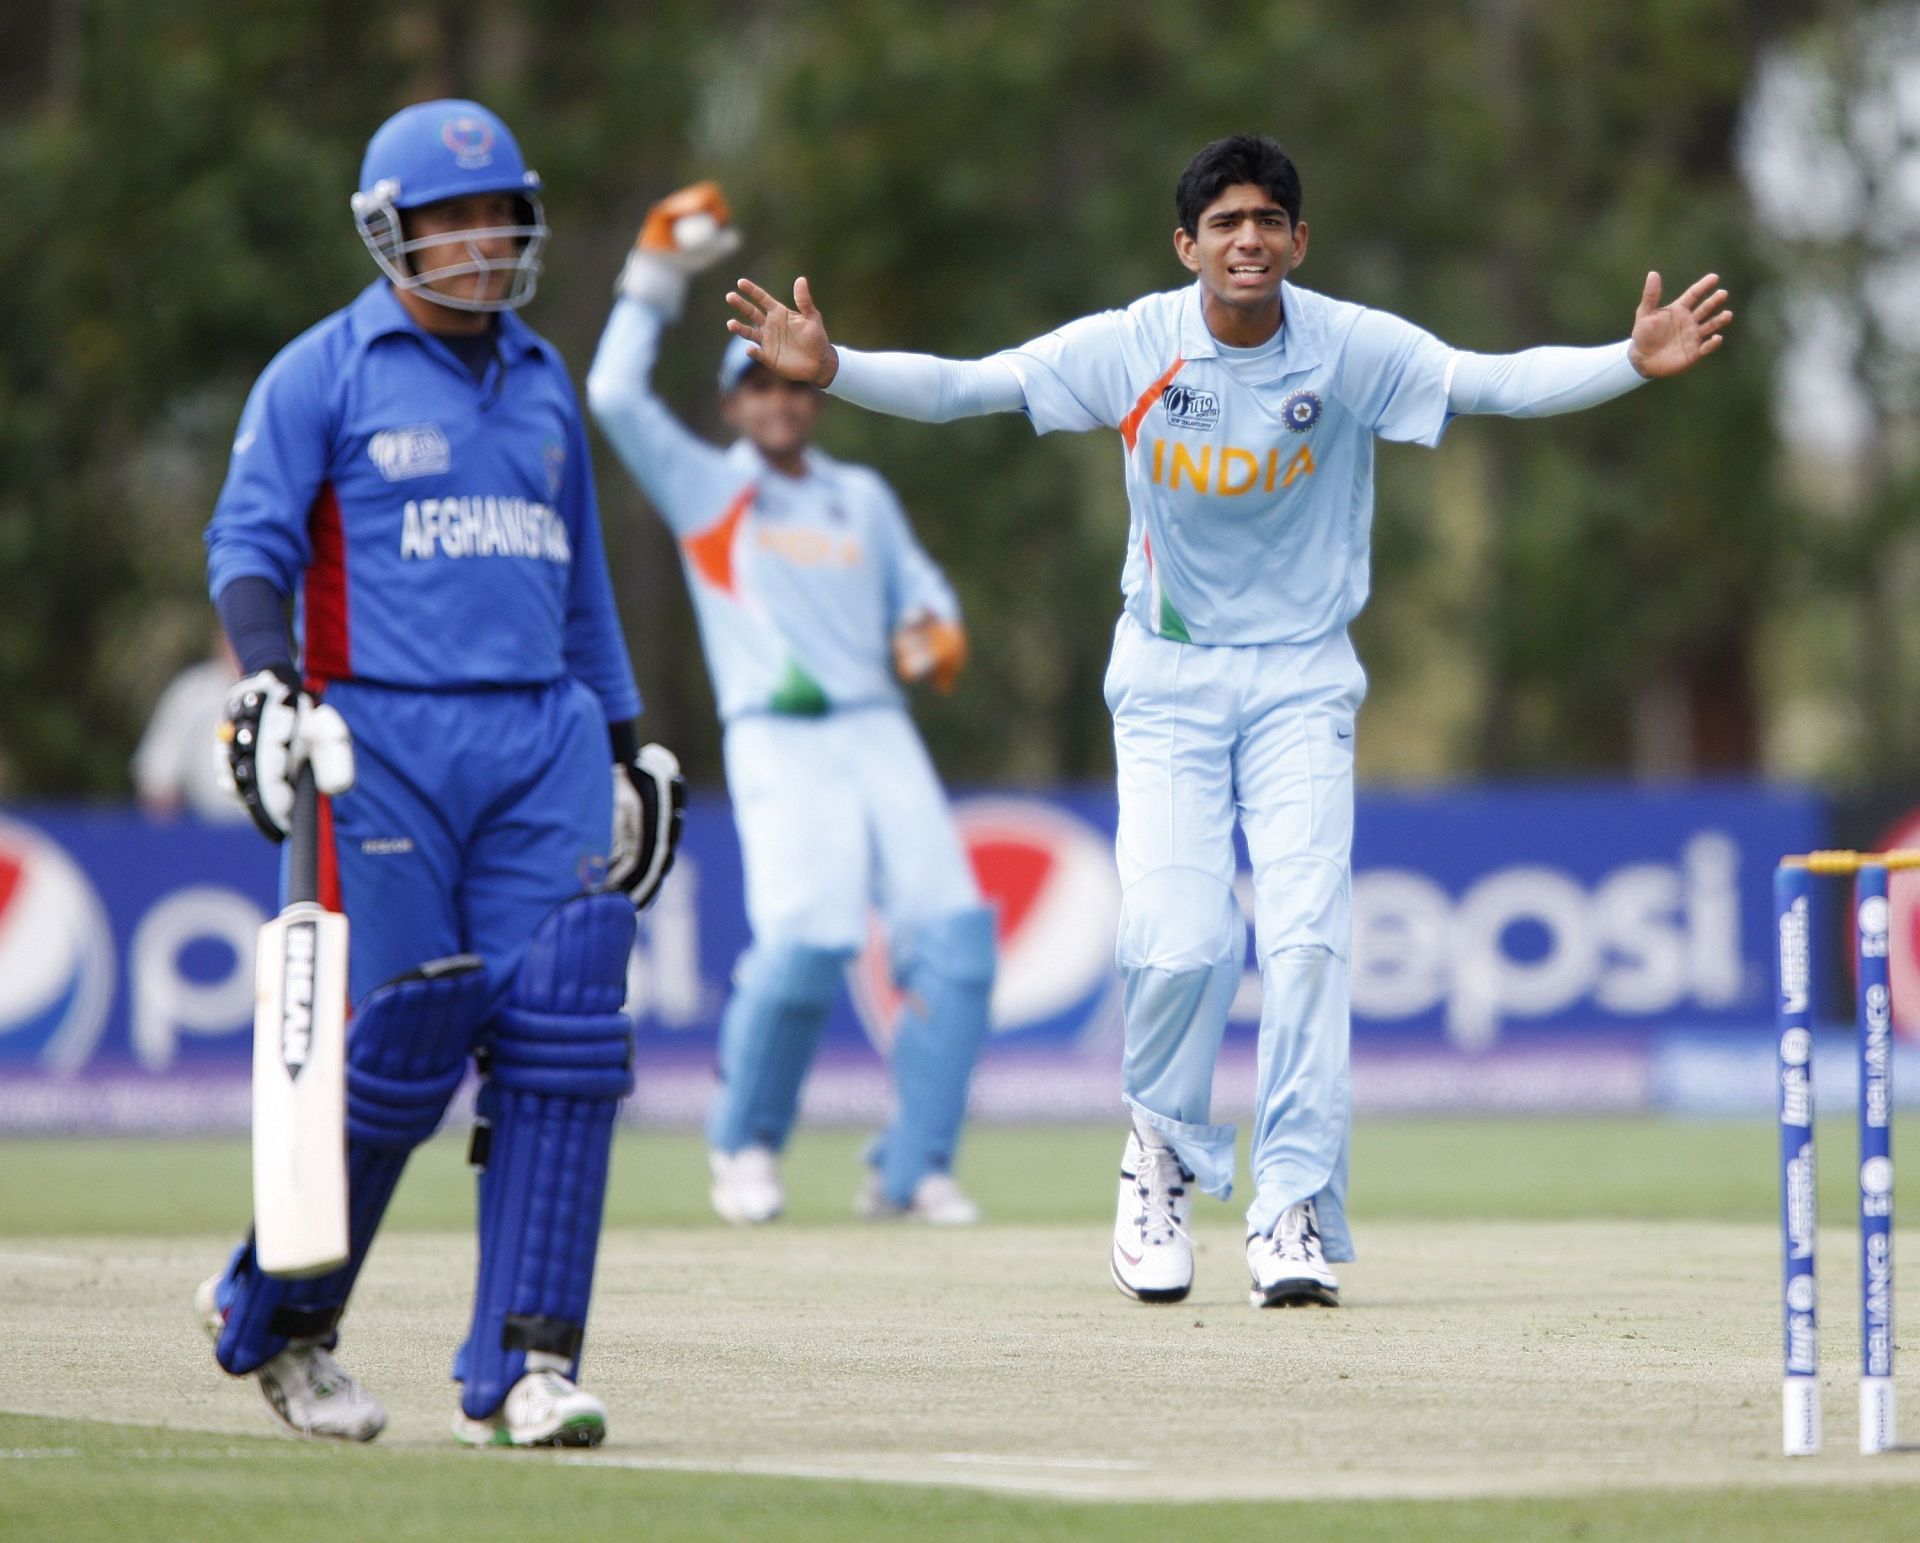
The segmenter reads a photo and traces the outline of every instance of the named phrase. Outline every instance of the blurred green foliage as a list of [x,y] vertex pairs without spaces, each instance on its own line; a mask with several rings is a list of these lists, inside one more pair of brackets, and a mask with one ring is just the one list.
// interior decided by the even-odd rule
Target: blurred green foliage
[[[1193,149],[1223,132],[1273,132],[1302,165],[1313,248],[1301,282],[1407,315],[1457,345],[1485,351],[1622,337],[1649,266],[1678,287],[1716,268],[1743,302],[1769,274],[1734,158],[1735,129],[1759,51],[1819,20],[1820,7],[1738,0],[1486,0],[1474,6],[1226,0],[1203,11],[1038,0],[842,0],[833,6],[563,0],[371,5],[354,0],[16,0],[0,23],[0,273],[0,791],[21,797],[113,793],[149,702],[208,637],[199,536],[247,385],[274,351],[372,277],[346,211],[366,135],[393,107],[431,94],[474,94],[505,113],[548,185],[552,260],[530,317],[584,373],[627,239],[650,200],[699,175],[723,179],[750,240],[743,267],[776,288],[804,271],[840,340],[975,356],[1184,279],[1171,254],[1172,184]],[[1692,767],[1751,769],[1760,754],[1759,636],[1797,538],[1768,413],[1775,339],[1754,314],[1710,368],[1593,413],[1546,423],[1462,422],[1439,455],[1383,446],[1374,604],[1356,630],[1375,681],[1362,769],[1375,777],[1618,769],[1646,763],[1649,705],[1671,704]],[[938,759],[962,783],[1100,777],[1112,762],[1100,690],[1126,525],[1117,443],[1109,435],[1039,440],[1016,418],[928,428],[835,407],[823,428],[827,447],[889,475],[967,604],[976,660],[959,693],[920,710]],[[599,466],[607,536],[653,731],[708,782],[719,775],[710,699],[673,547],[610,455]],[[709,433],[726,275],[697,285],[660,375],[663,391]]]

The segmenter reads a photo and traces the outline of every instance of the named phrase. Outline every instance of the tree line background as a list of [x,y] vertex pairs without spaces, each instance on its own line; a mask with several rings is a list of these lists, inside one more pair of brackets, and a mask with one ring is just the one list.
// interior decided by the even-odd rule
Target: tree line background
[[[722,180],[748,238],[739,267],[777,288],[804,271],[840,340],[976,356],[1185,279],[1170,253],[1173,181],[1195,147],[1225,132],[1272,132],[1301,164],[1313,247],[1301,283],[1407,315],[1458,346],[1484,351],[1622,337],[1648,267],[1678,287],[1716,269],[1742,315],[1711,367],[1591,413],[1547,422],[1461,421],[1438,453],[1382,446],[1373,603],[1355,630],[1374,683],[1359,745],[1363,777],[1766,774],[1884,782],[1920,774],[1920,544],[1913,431],[1920,422],[1920,173],[1920,27],[1914,7],[1761,0],[1482,0],[1460,5],[1227,0],[1203,10],[1032,0],[840,0],[834,5],[554,0],[255,0],[12,0],[0,28],[0,796],[113,796],[153,697],[209,640],[200,537],[246,388],[274,351],[373,277],[346,208],[367,135],[391,109],[431,95],[474,95],[505,115],[546,182],[551,258],[530,319],[584,376],[626,244],[650,201],[698,176]],[[938,761],[956,782],[1020,784],[1106,776],[1112,757],[1101,690],[1127,519],[1113,435],[1036,437],[1017,417],[927,428],[832,407],[822,442],[887,474],[963,597],[976,651],[957,694],[916,704]],[[601,446],[602,518],[652,734],[676,746],[697,781],[719,781],[718,737],[682,576],[666,531]],[[713,390],[727,271],[696,283],[658,382],[691,422],[721,437]]]

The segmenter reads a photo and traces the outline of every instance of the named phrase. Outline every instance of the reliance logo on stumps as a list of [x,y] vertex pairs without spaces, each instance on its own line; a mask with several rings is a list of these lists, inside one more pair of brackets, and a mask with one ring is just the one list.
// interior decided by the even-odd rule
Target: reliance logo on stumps
[[1810,967],[1809,938],[1810,934],[1809,903],[1805,896],[1797,898],[1779,920],[1779,955],[1783,1012],[1795,1015],[1803,1014],[1809,1009]]

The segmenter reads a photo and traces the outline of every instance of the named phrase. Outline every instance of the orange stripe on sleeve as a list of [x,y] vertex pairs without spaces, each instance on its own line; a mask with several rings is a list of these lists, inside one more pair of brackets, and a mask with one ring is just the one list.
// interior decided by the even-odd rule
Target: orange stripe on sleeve
[[694,569],[705,580],[731,597],[735,592],[733,565],[733,546],[739,526],[754,502],[756,488],[750,484],[740,492],[718,521],[682,541],[682,547]]
[[1184,366],[1184,358],[1176,358],[1173,364],[1143,392],[1118,427],[1128,452],[1134,449],[1140,424],[1162,393]]

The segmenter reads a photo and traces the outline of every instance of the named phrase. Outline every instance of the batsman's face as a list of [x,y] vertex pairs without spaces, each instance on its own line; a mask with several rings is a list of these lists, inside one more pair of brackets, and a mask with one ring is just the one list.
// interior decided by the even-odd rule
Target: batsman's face
[[1309,229],[1304,221],[1297,225],[1264,189],[1252,183],[1230,186],[1199,215],[1195,234],[1176,228],[1174,242],[1180,262],[1199,277],[1204,288],[1220,302],[1236,307],[1259,308],[1273,303],[1286,276],[1306,257]]
[[440,269],[475,268],[479,271],[454,272],[428,280],[424,287],[468,301],[497,301],[505,295],[512,280],[512,265],[519,252],[519,241],[509,230],[524,223],[519,203],[509,194],[482,194],[451,199],[403,212],[403,229],[409,242],[422,242],[408,254],[414,274],[430,276]]
[[728,424],[755,446],[765,457],[776,462],[794,457],[809,445],[822,408],[821,392],[809,385],[777,376],[761,365],[748,371],[737,388],[723,398],[723,414]]

